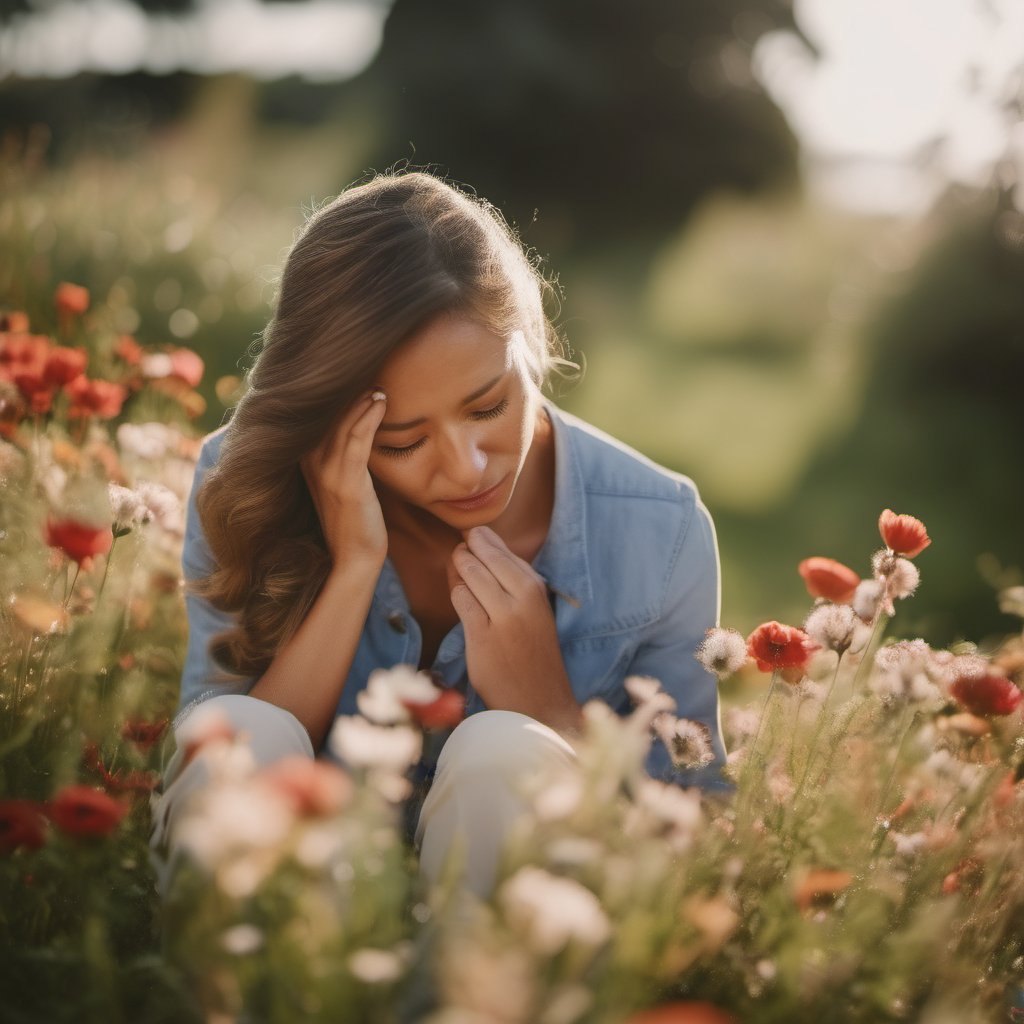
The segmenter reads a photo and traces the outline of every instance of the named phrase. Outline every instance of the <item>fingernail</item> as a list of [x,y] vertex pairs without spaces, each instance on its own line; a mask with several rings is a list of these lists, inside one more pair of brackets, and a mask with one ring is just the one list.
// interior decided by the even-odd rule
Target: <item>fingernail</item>
[[372,402],[386,401],[387,397],[384,391],[376,387],[370,394],[370,398]]

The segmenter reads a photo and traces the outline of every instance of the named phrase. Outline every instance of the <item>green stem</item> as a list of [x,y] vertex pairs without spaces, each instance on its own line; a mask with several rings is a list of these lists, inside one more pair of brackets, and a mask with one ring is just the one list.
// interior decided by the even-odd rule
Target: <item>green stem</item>
[[769,711],[771,698],[775,689],[779,675],[779,670],[775,669],[772,674],[769,688],[761,708],[757,728],[739,780],[739,787],[740,799],[743,800],[744,810],[749,806],[750,798],[747,789],[747,784],[754,761],[757,747],[766,717]]
[[76,562],[76,570],[74,576],[71,581],[70,587],[66,591],[63,603],[63,610],[67,610],[76,583],[81,569],[81,564]]
[[108,575],[113,552],[119,537],[115,534],[113,538],[111,546],[106,555],[104,571],[97,593],[96,599],[97,603],[102,595]]
[[803,774],[791,804],[794,808],[798,805],[809,777],[811,766],[815,758],[816,748],[827,714],[828,709],[836,684],[842,662],[843,652],[840,652],[831,682],[817,719],[814,733],[808,748],[807,758]]
[[[893,764],[879,802],[875,820],[881,818],[883,823],[887,821],[884,815],[884,808],[898,769],[904,745],[912,729],[917,714],[908,703],[901,723],[902,735],[894,757]],[[872,861],[876,857],[888,831],[888,825],[884,824],[880,829],[879,834],[874,842],[871,852]],[[902,722],[906,722],[909,716],[909,721],[904,729]]]

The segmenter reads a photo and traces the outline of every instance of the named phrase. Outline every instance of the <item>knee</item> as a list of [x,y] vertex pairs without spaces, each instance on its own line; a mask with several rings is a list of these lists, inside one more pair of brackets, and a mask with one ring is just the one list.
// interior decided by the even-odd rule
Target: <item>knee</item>
[[457,769],[459,774],[471,778],[481,775],[521,775],[554,763],[565,763],[576,758],[573,749],[558,733],[531,717],[517,712],[494,710],[486,710],[469,716],[458,725],[446,742],[439,757],[438,768]]

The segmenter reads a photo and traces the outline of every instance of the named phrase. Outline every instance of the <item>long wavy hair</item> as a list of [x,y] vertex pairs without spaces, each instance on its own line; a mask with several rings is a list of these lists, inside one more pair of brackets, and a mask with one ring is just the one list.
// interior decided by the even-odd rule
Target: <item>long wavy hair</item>
[[299,463],[374,380],[387,357],[436,315],[450,311],[467,315],[503,337],[521,329],[526,340],[526,360],[535,383],[542,387],[552,370],[574,365],[562,357],[561,340],[543,308],[554,289],[498,211],[492,205],[425,172],[383,173],[350,188],[312,214],[299,232],[285,263],[274,314],[263,331],[244,394],[227,426],[218,462],[209,470],[197,495],[198,512],[216,567],[188,588],[222,611],[237,613],[236,626],[214,638],[210,653],[230,674],[261,675],[308,614],[332,567],[329,552]]

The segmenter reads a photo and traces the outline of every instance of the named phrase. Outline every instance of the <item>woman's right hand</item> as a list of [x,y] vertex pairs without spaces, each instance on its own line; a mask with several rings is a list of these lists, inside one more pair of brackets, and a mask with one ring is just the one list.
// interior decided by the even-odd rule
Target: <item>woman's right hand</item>
[[371,398],[384,393],[376,389],[355,402],[336,426],[313,451],[301,459],[300,466],[316,508],[334,567],[346,565],[355,560],[370,560],[382,565],[388,549],[387,533],[382,511],[367,467],[375,433],[384,416],[387,398]]

